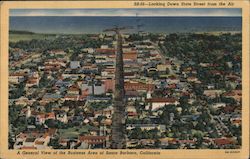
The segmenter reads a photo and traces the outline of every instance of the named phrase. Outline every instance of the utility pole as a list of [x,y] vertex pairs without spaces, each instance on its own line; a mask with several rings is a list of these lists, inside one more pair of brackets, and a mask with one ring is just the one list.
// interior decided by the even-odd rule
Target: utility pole
[[124,80],[123,59],[122,40],[122,36],[120,32],[122,30],[128,29],[128,27],[115,27],[113,28],[104,30],[104,32],[115,32],[117,37],[116,59],[115,74],[115,89],[113,103],[114,112],[112,118],[112,122],[111,131],[112,129],[111,136],[111,148],[114,149],[122,149],[126,147],[125,134],[125,97]]

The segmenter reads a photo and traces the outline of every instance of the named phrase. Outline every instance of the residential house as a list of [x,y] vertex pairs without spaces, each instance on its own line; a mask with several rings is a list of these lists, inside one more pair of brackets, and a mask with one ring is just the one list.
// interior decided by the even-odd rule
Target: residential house
[[27,74],[25,73],[11,73],[9,76],[9,81],[10,83],[19,84],[24,81]]

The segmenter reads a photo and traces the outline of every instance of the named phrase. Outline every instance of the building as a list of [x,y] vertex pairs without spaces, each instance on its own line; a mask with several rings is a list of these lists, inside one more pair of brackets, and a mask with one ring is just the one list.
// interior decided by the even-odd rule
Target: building
[[11,73],[9,76],[9,82],[11,83],[18,84],[24,81],[25,79],[26,74],[24,73]]
[[79,136],[79,139],[81,143],[81,145],[86,145],[85,147],[90,149],[90,148],[94,149],[92,148],[106,148],[106,144],[108,140],[108,137],[106,136]]
[[139,83],[125,82],[124,87],[125,87],[125,91],[134,91],[132,90],[141,91],[146,91],[144,92],[153,91],[155,87],[155,85],[153,84],[149,84],[138,82]]
[[71,69],[75,69],[80,68],[80,61],[70,61],[70,67]]
[[174,105],[176,106],[180,103],[176,100],[178,99],[172,98],[152,98],[144,100],[148,103],[149,103],[149,104],[146,109],[149,109],[153,110],[153,111],[168,105]]
[[68,123],[67,113],[65,112],[58,112],[60,113],[56,114],[56,120],[60,121],[64,123]]
[[127,130],[131,130],[136,128],[140,128],[141,130],[145,130],[149,131],[150,130],[157,129],[161,132],[165,132],[166,130],[166,126],[161,124],[127,124],[126,127]]

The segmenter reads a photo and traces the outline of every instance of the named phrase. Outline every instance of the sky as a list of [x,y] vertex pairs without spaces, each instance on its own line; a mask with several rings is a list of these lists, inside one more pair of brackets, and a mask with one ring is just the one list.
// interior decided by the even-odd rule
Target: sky
[[194,8],[164,8],[158,9],[160,8],[134,9],[112,9],[106,8],[108,9],[11,9],[10,12],[10,16],[241,16],[241,9],[237,8]]

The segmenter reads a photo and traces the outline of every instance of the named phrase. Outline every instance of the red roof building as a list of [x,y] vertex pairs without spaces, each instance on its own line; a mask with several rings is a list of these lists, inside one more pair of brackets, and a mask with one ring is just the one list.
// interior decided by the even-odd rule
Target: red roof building
[[214,139],[214,143],[219,146],[228,145],[233,144],[233,141],[231,139],[225,138],[216,138],[218,139]]

